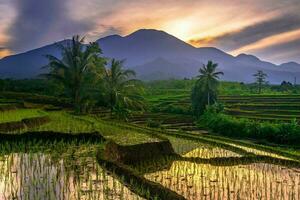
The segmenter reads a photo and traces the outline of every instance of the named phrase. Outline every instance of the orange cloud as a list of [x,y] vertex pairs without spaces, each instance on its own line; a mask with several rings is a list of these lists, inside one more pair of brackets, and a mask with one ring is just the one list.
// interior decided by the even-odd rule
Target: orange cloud
[[0,58],[1,58],[11,55],[12,53],[10,50],[6,49],[0,49]]
[[256,42],[238,49],[231,52],[230,53],[234,55],[237,55],[244,52],[251,52],[273,46],[274,45],[278,45],[290,42],[295,41],[300,39],[300,29],[296,30],[287,32],[273,36],[268,37],[260,40]]

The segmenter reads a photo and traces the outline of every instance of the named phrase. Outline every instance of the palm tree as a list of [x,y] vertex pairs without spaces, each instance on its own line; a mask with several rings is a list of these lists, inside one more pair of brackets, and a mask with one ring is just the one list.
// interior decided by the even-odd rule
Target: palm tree
[[217,88],[219,81],[219,76],[225,74],[222,72],[216,71],[218,64],[211,61],[208,61],[207,65],[203,65],[203,67],[199,69],[199,71],[200,75],[197,76],[198,80],[197,80],[192,92],[192,101],[194,109],[199,114],[204,109],[205,105],[210,105],[213,100],[215,102],[216,98]]
[[136,75],[134,71],[127,69],[123,69],[124,61],[120,61],[118,60],[112,59],[109,67],[105,71],[103,79],[106,90],[106,94],[108,102],[109,107],[111,111],[111,116],[114,111],[118,114],[122,113],[123,117],[128,114],[129,109],[133,108],[138,109],[143,109],[143,99],[141,95],[142,89],[140,82],[136,79],[132,79]]
[[81,104],[84,99],[84,94],[87,90],[86,85],[91,82],[92,73],[104,67],[104,63],[103,58],[99,57],[101,50],[97,43],[91,43],[88,45],[83,45],[84,39],[77,35],[73,37],[71,41],[67,41],[67,44],[58,44],[58,46],[62,52],[62,60],[56,57],[51,55],[46,55],[50,63],[45,67],[49,68],[49,73],[43,75],[50,79],[56,80],[64,86],[66,93],[72,100],[75,107],[77,111],[80,111]]
[[203,90],[206,91],[207,95],[207,99],[208,105],[210,105],[211,97],[211,95],[210,94],[215,92],[217,88],[219,77],[220,75],[224,75],[224,73],[222,72],[216,72],[216,69],[218,65],[217,63],[213,63],[212,61],[208,61],[207,65],[203,65],[203,67],[199,69],[200,75],[196,76],[199,78],[198,81],[202,86]]

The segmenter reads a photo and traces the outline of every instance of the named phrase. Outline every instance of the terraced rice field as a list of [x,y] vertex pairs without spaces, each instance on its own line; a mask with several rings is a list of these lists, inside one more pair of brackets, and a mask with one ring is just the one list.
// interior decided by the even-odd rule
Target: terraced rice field
[[[118,180],[101,168],[98,164],[95,158],[96,151],[99,145],[86,143],[76,144],[70,144],[60,143],[48,148],[43,147],[42,150],[36,150],[40,148],[35,145],[35,151],[31,152],[24,152],[17,146],[13,147],[14,153],[8,153],[0,156],[0,199],[39,199],[43,200],[52,199],[65,199],[84,200],[97,199],[101,200],[108,199],[131,199],[138,200],[143,199],[131,191]],[[1,144],[0,149],[5,148],[5,144]]]
[[[183,199],[195,200],[202,199],[243,199],[247,200],[262,199],[300,199],[300,165],[299,160],[285,156],[236,144],[228,139],[223,141],[215,138],[199,138],[202,136],[188,133],[196,130],[192,118],[186,115],[172,115],[160,113],[140,115],[135,115],[128,120],[132,123],[123,123],[109,119],[107,113],[87,116],[75,116],[66,111],[47,111],[40,109],[18,109],[14,110],[1,112],[3,123],[41,115],[50,117],[50,122],[36,127],[19,131],[15,133],[3,133],[7,134],[21,134],[27,131],[36,131],[42,134],[46,131],[52,131],[73,134],[97,132],[106,138],[124,146],[160,141],[162,136],[171,142],[176,155],[157,159],[138,162],[130,165],[138,175],[175,192]],[[79,200],[96,199],[127,200],[144,199],[136,191],[147,194],[148,192],[145,188],[124,184],[123,177],[117,175],[112,171],[106,170],[98,163],[96,158],[97,152],[103,150],[105,144],[101,141],[56,141],[42,142],[34,139],[28,142],[20,141],[6,141],[0,138],[0,199],[72,199]],[[150,119],[161,121],[161,131],[145,127]],[[145,199],[157,199],[154,195]],[[181,138],[176,133],[186,136]]]
[[290,121],[294,119],[300,120],[300,95],[253,95],[251,96],[222,96],[219,98],[222,103],[224,103],[226,113],[239,117],[254,119],[262,120],[281,121]]
[[188,140],[169,137],[169,138],[177,152],[181,152],[182,158],[178,159],[157,160],[155,161],[142,163],[136,166],[143,176],[149,180],[159,183],[168,188],[177,192],[185,198],[193,200],[204,199],[214,200],[217,199],[294,199],[300,199],[300,173],[299,168],[287,165],[280,165],[280,161],[275,158],[269,157],[271,160],[266,159],[262,160],[251,157],[244,156],[226,149],[203,143]]
[[129,118],[129,122],[139,125],[148,125],[151,121],[159,124],[161,129],[162,128],[168,130],[182,130],[189,131],[198,130],[198,129],[194,123],[194,120],[192,116],[182,115],[172,115],[164,113],[145,113],[143,114],[136,114],[132,116]]
[[19,109],[17,110],[12,110],[8,111],[0,112],[0,123],[11,122],[15,121],[19,121],[23,119],[28,118],[37,117],[46,115],[47,114],[43,111],[39,109]]
[[[224,104],[226,113],[238,117],[243,118],[247,118],[257,120],[282,121],[290,121],[294,119],[300,120],[300,95],[256,95],[240,96],[229,95],[225,96],[219,96],[219,101]],[[153,97],[148,99],[149,102],[154,111],[158,112],[167,113],[181,112],[185,114],[191,113],[191,103],[188,95],[184,94],[179,94],[170,96],[162,95]]]

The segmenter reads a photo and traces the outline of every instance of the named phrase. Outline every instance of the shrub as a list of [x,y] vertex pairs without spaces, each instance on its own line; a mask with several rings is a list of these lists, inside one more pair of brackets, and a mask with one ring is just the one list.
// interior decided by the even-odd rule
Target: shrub
[[155,121],[151,119],[148,119],[147,122],[147,126],[151,128],[160,128],[161,126],[161,122],[159,121]]
[[19,100],[20,101],[33,103],[40,104],[48,104],[56,106],[71,107],[72,104],[71,103],[69,99],[61,98],[50,96],[40,95],[28,93],[7,92],[6,92],[1,92],[0,94],[0,98],[9,99]]
[[222,135],[233,137],[244,138],[249,138],[254,139],[265,140],[269,142],[280,144],[299,145],[300,135],[300,128],[295,119],[289,123],[282,123],[260,122],[247,119],[240,119],[217,112],[211,108],[207,108],[207,109],[199,120],[199,124],[203,125],[211,129],[212,131]]
[[190,106],[182,105],[177,105],[169,104],[169,102],[165,102],[168,104],[164,105],[165,103],[153,106],[151,109],[152,112],[161,112],[175,114],[190,114],[192,113],[191,108]]

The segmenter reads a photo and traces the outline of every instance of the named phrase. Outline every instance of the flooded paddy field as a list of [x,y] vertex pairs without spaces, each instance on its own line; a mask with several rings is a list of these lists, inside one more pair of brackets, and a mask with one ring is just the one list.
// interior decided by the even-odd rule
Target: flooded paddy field
[[[15,138],[19,135],[30,131],[45,134],[49,131],[70,135],[69,137],[83,133],[100,133],[105,139],[114,141],[120,145],[127,146],[161,141],[161,136],[170,141],[176,155],[164,157],[158,157],[152,160],[142,161],[127,165],[141,177],[175,192],[183,199],[196,200],[206,199],[210,200],[219,199],[225,200],[234,199],[254,200],[259,199],[272,199],[295,200],[300,199],[300,167],[299,160],[274,153],[267,152],[263,150],[232,143],[228,140],[224,141],[195,134],[182,136],[186,133],[174,134],[168,134],[162,131],[155,133],[156,129],[146,128],[127,125],[125,126],[117,122],[111,122],[91,116],[74,116],[69,113],[62,111],[49,112],[37,109],[28,110],[13,110],[1,115],[1,122],[5,123],[13,121],[18,121],[29,118],[48,116],[50,121],[39,126],[3,133]],[[39,140],[27,137],[27,140],[0,140],[0,199],[39,199],[44,200],[57,199],[86,200],[103,199],[120,200],[143,199],[136,190],[144,190],[145,188],[135,185],[133,190],[129,180],[126,185],[121,176],[100,165],[97,160],[97,152],[105,148],[105,141],[81,140]],[[145,199],[159,199],[155,195]],[[147,190],[140,193],[148,193]]]
[[0,199],[6,200],[15,199],[39,199],[43,200],[50,199],[71,199],[78,200],[85,199],[143,199],[132,192],[118,180],[99,166],[96,160],[96,149],[100,146],[95,144],[66,144],[61,142],[52,146],[40,148],[36,146],[29,151],[16,146],[12,149],[10,145],[1,144],[0,148],[6,153],[2,153],[0,157]]
[[[275,156],[261,156],[261,151],[256,155],[251,156],[247,155],[240,155],[234,152],[207,144],[199,143],[192,141],[170,137],[170,140],[177,151],[181,151],[181,157],[165,159],[143,163],[135,166],[141,173],[147,179],[161,184],[188,199],[194,200],[203,199],[250,199],[300,199],[300,166],[298,162]],[[256,152],[252,149],[246,149],[250,152]]]

